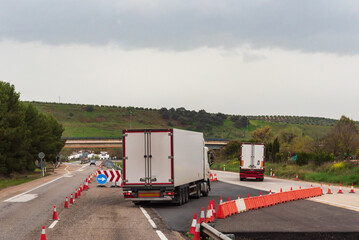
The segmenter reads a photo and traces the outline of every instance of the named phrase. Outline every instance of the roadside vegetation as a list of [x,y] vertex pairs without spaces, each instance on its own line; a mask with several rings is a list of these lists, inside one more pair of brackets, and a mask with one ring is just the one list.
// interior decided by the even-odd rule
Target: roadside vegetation
[[64,142],[61,137],[64,130],[61,124],[50,114],[46,114],[39,112],[33,104],[23,104],[19,99],[20,94],[15,92],[15,86],[0,81],[0,178],[8,178],[15,174],[26,174],[35,172],[39,152],[44,152],[46,155],[45,159],[49,162],[55,162],[56,156],[64,146]]
[[[94,138],[98,137],[109,138],[118,138],[122,137],[122,130],[129,128],[177,128],[198,131],[203,131],[205,138],[236,139],[242,141],[251,141],[251,132],[257,129],[268,125],[275,136],[282,130],[288,128],[297,128],[304,134],[311,137],[319,136],[327,133],[331,127],[329,123],[334,123],[338,120],[333,119],[289,116],[249,116],[229,115],[221,113],[209,113],[204,110],[197,111],[193,111],[182,108],[165,108],[157,109],[137,107],[109,106],[70,104],[47,103],[41,102],[31,102],[40,112],[53,115],[64,127],[63,137],[87,137]],[[284,119],[279,121],[275,119]]]
[[[264,126],[251,132],[251,142],[256,142],[265,143],[266,147],[266,162],[265,167],[266,173],[268,176],[271,168],[277,177],[295,179],[297,173],[301,180],[321,182],[338,183],[349,185],[354,184],[359,185],[359,164],[358,160],[359,154],[359,133],[357,125],[354,121],[343,115],[326,133],[318,134],[311,136],[306,135],[300,128],[294,127],[289,127],[281,130],[274,134],[271,130],[271,126]],[[241,141],[231,141],[227,146],[217,153],[216,162],[212,167],[214,169],[239,172],[239,162]]]

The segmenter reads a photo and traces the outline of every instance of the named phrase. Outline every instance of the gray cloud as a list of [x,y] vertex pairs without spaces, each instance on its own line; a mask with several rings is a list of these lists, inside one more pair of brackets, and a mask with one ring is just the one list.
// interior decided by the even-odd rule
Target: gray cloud
[[19,1],[0,1],[0,39],[11,39],[19,41],[39,41],[48,44],[80,44],[103,45],[113,42],[127,48],[152,48],[178,50],[186,50],[204,46],[231,48],[246,44],[256,47],[273,47],[310,52],[329,52],[341,54],[355,54],[359,52],[359,13],[359,1],[302,0],[292,1],[279,0],[271,1],[267,0],[255,1],[242,0],[216,1],[160,1],[156,0],[148,1],[106,1],[84,0],[73,1],[67,0],[27,0]]

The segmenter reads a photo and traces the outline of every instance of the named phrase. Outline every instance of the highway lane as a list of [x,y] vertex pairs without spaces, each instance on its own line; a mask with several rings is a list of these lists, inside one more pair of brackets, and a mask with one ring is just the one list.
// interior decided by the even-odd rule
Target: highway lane
[[6,189],[1,191],[0,214],[0,235],[2,239],[39,239],[39,229],[41,230],[42,226],[50,222],[49,220],[52,216],[53,206],[56,206],[58,214],[65,210],[63,207],[65,197],[70,195],[81,184],[82,184],[86,177],[96,169],[96,167],[90,167],[87,165],[83,167],[80,165],[75,164],[69,166],[64,173],[58,176],[50,178],[52,180],[48,183],[46,178],[43,178],[37,182],[41,181],[41,184],[33,185],[35,183],[30,183],[31,188],[25,189],[20,186],[13,187],[14,189],[18,188],[22,188],[22,193],[9,196]]
[[[262,209],[241,213],[223,220],[219,219],[215,219],[215,227],[220,231],[227,233],[235,233],[238,239],[242,236],[246,236],[250,238],[256,238],[263,236],[269,239],[278,239],[278,237],[289,238],[293,237],[304,238],[314,238],[318,237],[319,239],[337,237],[338,233],[343,232],[355,232],[349,237],[358,236],[359,228],[359,212],[343,208],[321,203],[315,199],[332,197],[331,201],[336,201],[337,196],[342,200],[346,199],[343,204],[350,205],[357,205],[349,200],[355,199],[358,196],[349,195],[348,189],[345,189],[346,193],[342,195],[336,194],[314,198],[307,200],[300,200]],[[260,182],[252,180],[241,182],[239,180],[238,174],[217,172],[218,178],[222,181],[213,183],[213,188],[209,197],[202,198],[198,200],[194,199],[187,204],[179,207],[168,204],[150,204],[147,208],[153,208],[168,226],[172,229],[182,232],[187,232],[190,227],[194,212],[200,213],[200,208],[207,206],[208,200],[214,198],[217,205],[220,195],[226,200],[229,194],[232,200],[239,193],[243,197],[247,197],[247,192],[251,195],[258,195],[261,190],[266,195],[268,190],[280,191],[281,186],[285,191],[289,190],[291,185],[293,188],[306,187],[310,187],[311,183],[300,182],[266,178],[264,182]],[[277,234],[270,233],[275,231]]]
[[[225,202],[226,200],[227,202],[228,196],[232,199],[238,199],[238,194],[243,197],[247,197],[247,193],[251,196],[259,196],[261,191],[254,189],[231,184],[220,182],[212,182],[212,188],[210,193],[208,197],[202,197],[198,199],[191,199],[187,204],[180,206],[176,206],[170,203],[153,203],[148,205],[147,208],[153,208],[159,215],[166,224],[172,229],[176,231],[183,232],[188,232],[190,228],[192,221],[194,213],[197,212],[197,216],[200,217],[200,213],[202,206],[206,210],[210,200],[214,199],[217,207],[221,196]],[[267,194],[268,192],[262,190],[262,194]]]

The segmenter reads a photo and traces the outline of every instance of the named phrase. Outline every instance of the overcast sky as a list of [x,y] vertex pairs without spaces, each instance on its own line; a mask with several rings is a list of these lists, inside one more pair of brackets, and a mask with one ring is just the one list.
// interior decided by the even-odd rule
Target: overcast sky
[[188,109],[246,115],[292,115],[326,117],[339,119],[342,114],[359,121],[359,113],[357,109],[359,84],[359,1],[300,0],[296,1],[263,0],[259,1],[252,0],[170,1],[149,0],[145,1],[51,0],[18,0],[0,1],[0,80],[14,84],[22,100],[58,102],[69,103],[147,107],[157,108],[184,107]]

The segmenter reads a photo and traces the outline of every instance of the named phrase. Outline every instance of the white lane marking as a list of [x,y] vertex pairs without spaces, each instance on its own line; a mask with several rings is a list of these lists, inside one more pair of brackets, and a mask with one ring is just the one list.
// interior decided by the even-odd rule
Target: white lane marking
[[140,208],[142,212],[145,216],[153,228],[157,228],[156,224],[155,224],[147,212],[144,208],[140,207]]
[[54,228],[58,221],[59,220],[56,220],[47,228],[51,229],[49,228]]
[[167,238],[161,231],[157,230],[156,231],[156,232],[161,240],[169,240]]
[[27,202],[39,196],[36,194],[26,194],[21,196],[20,196],[11,200],[8,201],[10,202]]
[[357,211],[359,211],[359,207],[343,204],[329,201],[328,201],[315,198],[311,199],[308,199],[308,200],[320,202],[326,203],[330,205],[337,206],[341,206],[345,208]]
[[42,187],[47,185],[60,179],[64,177],[62,176],[60,177],[59,177],[55,179],[45,183],[41,185],[29,190],[25,192],[12,197],[8,199],[4,200],[4,202],[8,202],[14,199],[24,195],[30,192]]
[[64,175],[62,176],[64,177],[68,177],[66,178],[72,177],[74,176],[70,174],[66,174]]
[[70,166],[66,165],[66,168],[64,170],[68,173],[66,174],[70,174],[70,172],[66,169]]

